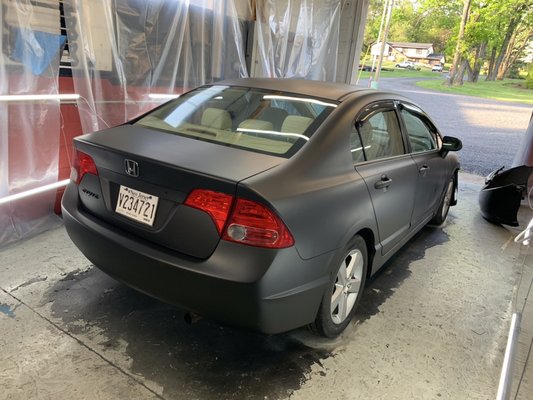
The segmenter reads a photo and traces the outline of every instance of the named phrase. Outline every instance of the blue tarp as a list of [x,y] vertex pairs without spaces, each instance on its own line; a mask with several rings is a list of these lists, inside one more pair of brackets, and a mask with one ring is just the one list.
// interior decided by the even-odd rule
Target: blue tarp
[[15,47],[12,53],[11,58],[16,61],[20,62],[30,69],[34,75],[40,75],[47,70],[50,64],[54,58],[59,57],[59,52],[65,44],[66,36],[38,31],[16,28],[17,31],[16,36]]

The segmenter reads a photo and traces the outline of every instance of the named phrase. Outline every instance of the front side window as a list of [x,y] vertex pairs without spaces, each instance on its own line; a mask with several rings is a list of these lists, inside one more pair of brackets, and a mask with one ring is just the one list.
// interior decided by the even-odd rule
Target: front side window
[[149,113],[133,123],[173,134],[210,142],[226,146],[239,148],[262,153],[289,157],[305,144],[323,121],[337,105],[336,103],[289,93],[277,92],[255,88],[216,85],[197,89],[178,98]]
[[433,150],[437,148],[436,135],[419,115],[402,107],[400,112],[405,124],[412,152],[415,153]]
[[358,140],[352,139],[352,157],[355,163],[361,161],[361,155],[364,154],[364,159],[367,161],[395,156],[404,154],[404,150],[401,132],[396,114],[394,110],[376,111],[375,112],[359,120],[356,124],[356,129],[359,135]]

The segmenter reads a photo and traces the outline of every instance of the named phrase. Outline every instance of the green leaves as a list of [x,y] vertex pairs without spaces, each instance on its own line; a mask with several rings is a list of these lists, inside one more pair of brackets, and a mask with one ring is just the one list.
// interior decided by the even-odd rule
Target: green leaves
[[[482,52],[480,60],[480,47],[487,48],[487,55],[495,53],[493,64],[500,58],[503,65],[518,59],[517,55],[525,46],[525,41],[530,41],[533,36],[533,0],[472,0],[468,21],[465,28],[465,35],[459,49],[462,57],[474,65],[491,63],[491,59]],[[390,41],[433,43],[435,52],[444,53],[449,61],[454,56],[464,2],[463,0],[395,0],[389,36]],[[365,35],[365,44],[369,45],[377,39],[385,0],[370,0],[367,28]],[[504,69],[510,66],[504,65]]]

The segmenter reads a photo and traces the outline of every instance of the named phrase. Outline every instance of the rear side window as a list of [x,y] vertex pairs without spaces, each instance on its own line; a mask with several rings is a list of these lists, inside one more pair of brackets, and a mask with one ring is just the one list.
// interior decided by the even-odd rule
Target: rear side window
[[136,124],[178,135],[231,147],[235,147],[257,152],[289,157],[305,144],[324,120],[337,105],[336,103],[289,93],[271,91],[252,88],[215,85],[194,90],[144,116],[135,123]]
[[421,116],[402,107],[400,112],[406,128],[412,152],[415,153],[433,150],[437,148],[436,135],[424,121]]
[[358,135],[352,135],[351,151],[354,163],[360,162],[364,160],[368,161],[400,155],[404,154],[404,150],[401,132],[399,126],[398,119],[394,110],[386,110],[372,113],[358,121],[355,126]]

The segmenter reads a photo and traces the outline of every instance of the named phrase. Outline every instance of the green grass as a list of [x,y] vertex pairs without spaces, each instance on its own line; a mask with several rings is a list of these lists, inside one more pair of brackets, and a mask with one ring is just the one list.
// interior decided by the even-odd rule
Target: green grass
[[[380,74],[380,78],[418,78],[425,79],[415,84],[418,86],[442,92],[472,96],[504,101],[533,104],[533,90],[525,88],[525,80],[515,79],[507,79],[503,81],[485,82],[483,75],[476,84],[465,82],[463,86],[458,86],[450,87],[443,85],[445,79],[446,73],[433,72],[423,67],[420,71],[399,68],[395,68],[393,63],[388,62],[383,65],[387,70],[382,70]],[[368,79],[372,73],[363,71],[360,77],[362,79]],[[370,63],[365,64],[370,66]]]
[[502,81],[486,82],[482,76],[477,83],[465,82],[463,86],[456,86],[450,87],[443,85],[445,79],[427,80],[417,82],[417,86],[443,92],[491,99],[503,101],[527,103],[528,104],[533,104],[533,90],[525,88],[525,80],[513,79],[506,79]]
[[[399,68],[391,68],[394,70],[390,71],[382,70],[380,74],[380,78],[435,78],[440,76],[441,74],[437,72],[431,72],[430,70],[424,69],[419,71]],[[361,79],[365,79],[370,76],[370,72],[364,71],[361,74]]]

